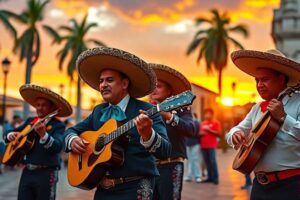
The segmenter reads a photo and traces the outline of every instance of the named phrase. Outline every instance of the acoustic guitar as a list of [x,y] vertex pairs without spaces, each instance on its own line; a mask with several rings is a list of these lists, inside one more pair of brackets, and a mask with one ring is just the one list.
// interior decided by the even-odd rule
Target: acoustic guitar
[[[34,128],[37,123],[33,123],[35,124],[30,124],[25,127],[22,131],[18,133],[16,138],[12,141],[7,144],[6,149],[3,156],[2,161],[3,164],[13,166],[15,165],[24,158],[25,154],[26,154],[30,151],[34,144],[35,140],[35,133]],[[49,114],[43,118],[36,121],[39,122],[43,122],[48,123],[51,119],[53,117],[58,114],[59,110],[55,110],[55,111]]]
[[[268,110],[259,118],[259,119],[252,129],[247,138],[245,143],[241,145],[241,146],[235,158],[234,159],[232,167],[233,169],[245,174],[250,174],[253,170],[273,139],[277,134],[282,124],[283,123],[278,121],[273,118]],[[283,91],[278,96],[277,100],[282,101],[283,97],[287,95],[291,96],[295,93],[298,93],[300,88],[300,83],[296,84],[298,85],[292,87],[288,87]]]
[[[118,127],[116,120],[110,118],[102,127],[95,131],[86,131],[81,133],[79,137],[89,142],[86,148],[86,152],[82,154],[78,154],[73,152],[69,152],[68,167],[68,180],[70,185],[84,189],[91,189],[97,186],[105,174],[108,168],[121,166],[124,161],[124,152],[118,143],[118,138],[135,126],[133,119]],[[145,112],[150,117],[159,112],[164,111],[169,111],[192,104],[195,97],[190,91],[186,91],[178,95],[168,98],[163,102],[154,106]]]

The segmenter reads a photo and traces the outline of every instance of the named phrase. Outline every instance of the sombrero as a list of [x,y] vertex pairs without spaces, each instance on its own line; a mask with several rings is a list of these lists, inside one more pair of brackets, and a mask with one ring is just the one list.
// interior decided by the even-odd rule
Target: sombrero
[[176,70],[172,68],[162,64],[158,64],[150,63],[149,65],[151,66],[154,71],[157,77],[157,79],[165,82],[171,87],[173,92],[172,94],[175,95],[183,92],[187,90],[191,90],[191,85],[189,81],[187,80],[185,76]]
[[250,75],[255,77],[259,73],[257,69],[261,68],[265,68],[274,70],[282,73],[289,77],[288,85],[291,86],[295,85],[299,82],[300,78],[300,64],[288,58],[278,50],[273,49],[265,52],[250,50],[241,50],[235,51],[231,54],[231,58],[234,64],[240,69],[246,73]]
[[72,108],[71,106],[64,98],[48,89],[43,87],[31,84],[25,84],[20,87],[19,91],[24,100],[34,107],[35,107],[36,99],[39,98],[44,98],[50,101],[60,109],[57,115],[56,116],[60,117],[64,117],[68,116],[72,114]]
[[137,98],[145,96],[152,92],[155,87],[156,83],[156,77],[154,71],[150,68],[146,62],[134,55],[128,52],[119,49],[106,47],[96,47],[98,48],[89,49],[80,54],[78,58],[76,63],[79,75],[87,84],[96,90],[99,90],[99,77],[101,72],[105,69],[109,69],[118,71],[123,73],[130,79],[129,92],[131,96]]

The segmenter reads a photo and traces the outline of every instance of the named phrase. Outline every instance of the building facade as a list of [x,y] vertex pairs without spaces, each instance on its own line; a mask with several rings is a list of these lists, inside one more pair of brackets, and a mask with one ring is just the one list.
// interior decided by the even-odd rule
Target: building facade
[[280,8],[274,10],[274,15],[272,23],[272,37],[274,41],[276,48],[282,52],[288,57],[300,63],[300,0],[281,0]]

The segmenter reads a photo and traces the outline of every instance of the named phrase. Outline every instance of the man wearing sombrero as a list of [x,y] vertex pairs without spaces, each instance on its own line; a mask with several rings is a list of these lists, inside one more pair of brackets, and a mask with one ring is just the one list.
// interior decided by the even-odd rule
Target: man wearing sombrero
[[[22,125],[6,133],[6,142],[12,141],[16,138],[18,133],[23,130],[26,126],[35,124],[34,133],[35,141],[33,146],[29,152],[25,156],[24,161],[25,167],[22,173],[18,193],[18,200],[51,200],[55,199],[56,193],[56,186],[58,179],[58,171],[60,168],[60,153],[63,147],[63,136],[65,129],[65,124],[56,118],[57,117],[66,117],[72,114],[72,109],[69,103],[59,95],[46,88],[31,84],[27,84],[20,87],[20,93],[24,100],[36,108],[37,117],[31,118],[33,117],[28,118]],[[53,117],[48,119],[46,122],[41,120],[54,111],[58,110],[58,113]]]
[[150,118],[141,110],[148,110],[153,105],[136,99],[144,96],[148,94],[154,89],[156,82],[156,78],[153,71],[146,62],[134,55],[125,51],[113,48],[103,47],[90,49],[82,53],[77,60],[77,67],[80,77],[89,85],[100,92],[106,103],[98,105],[94,108],[92,113],[86,119],[67,130],[65,140],[68,151],[72,151],[79,154],[84,152],[86,147],[87,143],[78,136],[83,132],[89,130],[98,130],[107,121],[112,118],[120,122],[125,122],[135,118],[134,122],[136,127],[127,132],[130,138],[128,143],[124,145],[124,163],[121,167],[117,167],[109,169],[97,188],[94,199],[109,200],[119,200],[152,199],[154,184],[154,177],[159,175],[153,156],[164,158],[169,155],[170,148],[164,124],[159,114]]
[[[184,165],[183,160],[187,157],[186,150],[185,137],[190,137],[196,135],[196,131],[195,124],[193,120],[191,112],[189,108],[182,108],[175,113],[169,112],[160,112],[166,124],[167,132],[172,148],[171,155],[166,159],[157,159],[157,166],[160,173],[160,176],[156,178],[154,194],[154,199],[158,200],[171,200],[169,199],[177,200],[181,199],[182,184],[184,169]],[[155,90],[150,95],[150,100],[155,103],[161,103],[168,97],[179,94],[187,90],[191,90],[191,86],[188,80],[179,72],[174,69],[162,64],[150,64],[156,74],[158,81]]]
[[256,87],[259,94],[265,101],[255,104],[244,120],[240,122],[237,126],[231,129],[227,135],[227,142],[237,149],[245,142],[248,135],[251,130],[263,113],[269,110],[271,117],[281,125],[279,130],[274,138],[258,162],[254,169],[255,177],[251,194],[251,200],[284,200],[282,199],[296,200],[300,199],[300,121],[300,96],[298,92],[291,96],[287,95],[281,101],[277,100],[278,95],[289,86],[294,86],[298,84],[300,79],[300,64],[285,57],[282,53],[277,50],[270,50],[265,52],[246,50],[232,52],[231,57],[236,66],[246,73],[254,77],[256,82]]

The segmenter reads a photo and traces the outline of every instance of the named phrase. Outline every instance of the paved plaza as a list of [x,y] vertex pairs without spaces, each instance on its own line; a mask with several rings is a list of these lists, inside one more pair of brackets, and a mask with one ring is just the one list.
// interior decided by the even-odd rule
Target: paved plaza
[[[235,153],[232,149],[224,153],[218,149],[217,155],[218,165],[220,176],[220,181],[219,185],[216,185],[208,183],[184,183],[183,188],[183,200],[197,200],[201,199],[206,200],[249,200],[249,191],[240,189],[240,186],[244,184],[244,176],[241,174],[231,169],[231,164]],[[64,167],[60,172],[59,179],[57,194],[57,200],[74,200],[89,199],[93,199],[93,195],[94,191],[88,191],[82,190],[69,186],[66,176],[67,171]],[[0,174],[0,200],[16,200],[18,184],[20,177],[21,172],[18,170],[9,171],[7,170],[4,174]]]

